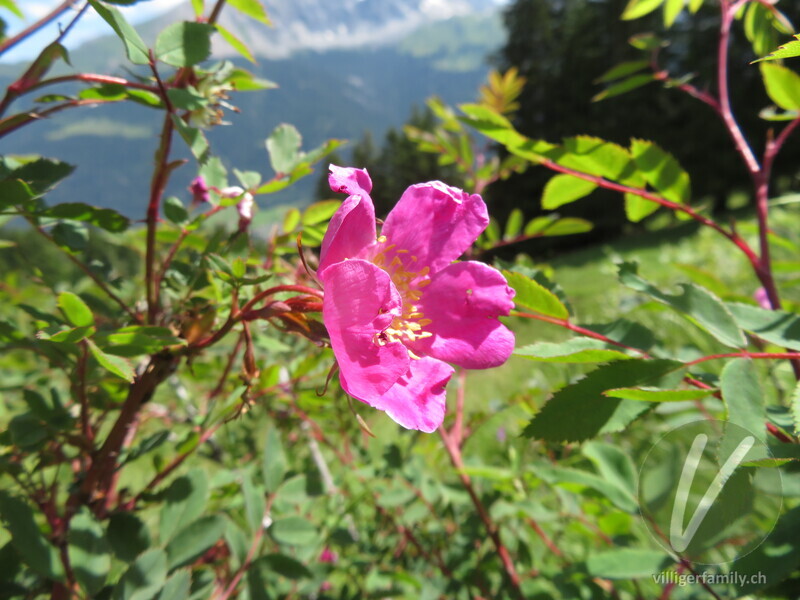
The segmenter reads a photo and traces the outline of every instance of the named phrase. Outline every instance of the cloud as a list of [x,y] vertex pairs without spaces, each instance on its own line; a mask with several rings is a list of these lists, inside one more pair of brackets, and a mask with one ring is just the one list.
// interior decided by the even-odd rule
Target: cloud
[[[63,26],[70,22],[76,12],[67,10],[57,21],[0,57],[0,62],[17,62],[34,58],[42,48],[58,34],[59,25]],[[26,18],[22,21],[6,11],[0,11],[0,15],[7,20],[9,26],[8,33],[13,35],[49,13],[61,3],[56,0],[27,0],[18,4]],[[90,39],[111,33],[108,25],[93,11],[89,9],[71,32],[66,42],[67,48],[73,48]],[[185,4],[188,0],[144,0],[132,6],[119,7],[127,19],[134,24],[149,20],[181,4]]]

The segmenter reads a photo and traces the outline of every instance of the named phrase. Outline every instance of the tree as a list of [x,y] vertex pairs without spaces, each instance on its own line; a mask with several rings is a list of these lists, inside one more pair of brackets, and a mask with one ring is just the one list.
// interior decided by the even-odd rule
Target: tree
[[[646,58],[627,42],[633,35],[649,30],[671,41],[659,54],[659,68],[668,70],[674,79],[691,72],[696,75],[691,82],[699,88],[715,88],[716,42],[714,31],[717,6],[704,6],[696,16],[684,13],[666,34],[660,10],[634,22],[619,19],[628,0],[600,0],[593,2],[563,2],[559,0],[516,0],[506,9],[504,20],[509,37],[494,61],[503,69],[516,65],[527,83],[520,97],[515,126],[528,136],[558,142],[564,137],[583,133],[626,145],[633,136],[652,140],[673,154],[693,177],[693,202],[711,199],[716,209],[724,208],[729,190],[748,186],[748,173],[728,142],[728,133],[711,109],[681,91],[650,83],[631,92],[598,103],[590,100],[603,88],[595,82],[603,73],[620,62]],[[730,55],[729,78],[737,83],[732,91],[734,106],[767,106],[770,102],[764,92],[757,68],[748,65],[755,57],[748,41],[740,34],[733,39]],[[542,212],[537,202],[550,175],[534,168],[494,187],[493,200],[501,218],[524,198],[523,209],[530,215]],[[564,214],[587,218],[596,224],[594,236],[606,237],[620,232],[625,221],[622,204],[616,194],[595,194],[562,210]],[[768,124],[752,115],[740,122],[745,133],[752,140],[764,140]],[[793,173],[796,166],[783,164],[783,174]]]

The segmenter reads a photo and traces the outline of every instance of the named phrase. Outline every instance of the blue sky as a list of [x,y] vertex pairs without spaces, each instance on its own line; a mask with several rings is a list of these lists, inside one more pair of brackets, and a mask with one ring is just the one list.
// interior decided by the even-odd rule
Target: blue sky
[[[17,0],[16,4],[25,15],[27,19],[21,20],[7,10],[0,8],[0,15],[8,24],[8,35],[13,35],[51,11],[60,4],[62,0]],[[42,48],[58,34],[58,21],[35,36],[31,37],[0,57],[0,62],[14,62],[33,59]],[[113,32],[102,20],[89,10],[70,33],[65,43],[68,49],[75,47],[88,39]],[[135,24],[149,19],[177,5],[186,3],[186,0],[144,0],[133,6],[120,8],[128,20]],[[63,25],[68,24],[75,12],[69,11],[58,20]]]

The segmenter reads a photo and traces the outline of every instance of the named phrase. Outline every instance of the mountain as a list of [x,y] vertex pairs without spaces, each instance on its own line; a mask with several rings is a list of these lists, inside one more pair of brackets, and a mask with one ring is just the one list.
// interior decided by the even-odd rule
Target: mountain
[[[268,0],[270,17],[276,26],[269,29],[230,10],[224,24],[243,39],[262,37],[253,47],[260,57],[257,66],[233,59],[259,76],[279,83],[279,88],[263,92],[235,94],[232,99],[241,112],[225,114],[232,127],[218,126],[209,132],[212,149],[228,167],[260,171],[268,178],[271,174],[263,141],[280,122],[294,123],[303,135],[305,149],[331,138],[356,140],[368,129],[378,140],[389,127],[402,125],[413,106],[436,94],[450,104],[474,100],[488,69],[485,57],[503,42],[503,30],[494,0],[341,0],[337,3],[323,0]],[[161,117],[159,112],[129,102],[61,112],[49,121],[30,125],[0,140],[0,153],[37,153],[78,164],[78,169],[50,195],[50,202],[79,201],[117,209],[135,218],[143,216]],[[92,41],[70,53],[76,69],[119,73],[121,44],[114,36]],[[304,203],[310,200],[316,177],[312,175],[282,194],[258,199],[261,204]],[[176,171],[168,193],[186,198],[185,189],[196,170],[189,164]],[[181,15],[172,13],[167,18],[138,27],[145,39],[153,40],[160,29]],[[175,156],[190,157],[180,139],[176,138]],[[8,66],[0,70],[0,84],[7,83]],[[228,51],[217,45],[216,55],[225,57]]]

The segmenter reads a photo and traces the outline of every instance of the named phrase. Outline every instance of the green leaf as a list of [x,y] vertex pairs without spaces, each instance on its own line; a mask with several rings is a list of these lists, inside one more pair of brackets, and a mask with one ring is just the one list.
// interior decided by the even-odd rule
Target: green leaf
[[541,314],[558,318],[565,319],[569,317],[568,310],[555,294],[542,285],[520,273],[504,270],[503,274],[511,287],[516,291],[514,302],[519,306],[530,309]]
[[636,468],[630,457],[618,447],[600,441],[592,441],[583,445],[581,451],[594,465],[602,478],[626,493],[635,502],[637,490]]
[[28,185],[32,193],[37,197],[45,194],[51,190],[62,180],[71,174],[75,169],[74,165],[51,159],[41,158],[26,163],[22,166],[13,170],[8,176],[9,178],[22,180]]
[[131,513],[121,513],[113,513],[109,520],[107,534],[109,544],[116,557],[128,564],[152,545],[149,533],[146,526],[138,517]]
[[242,56],[251,63],[256,63],[255,57],[245,43],[238,38],[230,31],[218,24],[214,24],[217,31],[228,44]]
[[0,0],[0,6],[8,10],[14,14],[14,15],[20,19],[25,19],[24,13],[18,8],[13,0]]
[[194,521],[203,513],[209,496],[208,479],[206,472],[199,468],[194,468],[184,475],[174,480],[164,493],[164,505],[160,513],[159,537],[163,543],[171,539],[175,533]]
[[36,197],[35,194],[25,182],[17,180],[0,181],[0,210],[22,205]]
[[800,383],[799,381],[795,388],[791,398],[790,407],[790,411],[795,431],[800,431]]
[[505,231],[503,237],[506,241],[512,239],[518,236],[522,230],[523,220],[523,214],[520,208],[514,208],[510,214],[506,224]]
[[267,432],[262,460],[262,465],[263,477],[267,493],[274,493],[283,481],[287,470],[287,465],[286,458],[281,440],[280,431],[276,428],[272,427]]
[[796,40],[780,46],[779,48],[771,53],[767,56],[761,58],[754,62],[778,60],[800,56],[800,33],[794,36]]
[[737,303],[726,303],[737,325],[743,329],[771,343],[793,350],[800,350],[800,318],[797,314],[784,311],[773,311],[750,305]]
[[174,108],[192,111],[207,107],[210,101],[202,95],[197,89],[192,86],[186,88],[171,88],[167,90],[167,95],[171,102]]
[[621,63],[612,68],[599,77],[595,82],[598,83],[609,82],[632,74],[647,68],[649,67],[650,62],[646,60],[640,60],[638,61],[629,61]]
[[110,549],[102,526],[88,509],[84,507],[70,521],[70,527],[68,537],[68,551],[70,563],[74,574],[79,583],[91,598],[104,586],[111,567],[111,560]]
[[318,533],[315,526],[309,521],[304,518],[297,516],[290,516],[275,520],[269,530],[273,538],[279,543],[296,546],[306,546],[317,542],[318,538]]
[[98,14],[102,18],[109,24],[124,44],[128,58],[132,63],[143,65],[149,64],[149,51],[147,46],[138,34],[117,9],[111,7],[107,7],[97,0],[88,0],[90,4]]
[[623,352],[620,348],[597,339],[587,338],[575,338],[558,343],[541,342],[519,348],[514,351],[514,355],[540,362],[569,363],[600,363],[633,358]]
[[625,490],[608,481],[601,476],[578,469],[538,465],[530,468],[535,475],[550,484],[564,487],[568,489],[578,487],[577,491],[583,494],[583,488],[588,488],[598,492],[610,500],[615,506],[628,513],[637,513],[638,505],[634,496]]
[[188,146],[193,155],[201,164],[207,161],[210,148],[209,144],[203,132],[199,129],[191,127],[184,122],[178,115],[173,115],[173,122],[177,130],[182,138]]
[[112,596],[113,600],[151,600],[156,593],[164,586],[167,574],[167,554],[161,548],[155,548],[141,554],[123,575],[113,591]]
[[302,141],[302,137],[296,128],[292,125],[283,123],[285,124],[278,125],[266,141],[266,147],[270,157],[270,162],[275,173],[290,173],[295,166],[301,159],[300,149]]
[[245,505],[245,515],[251,532],[256,532],[262,528],[262,521],[264,517],[266,508],[266,503],[263,489],[253,483],[252,479],[247,473],[243,473],[242,478],[242,485],[241,489]]
[[172,66],[179,67],[187,67],[192,66],[205,60],[209,57],[211,50],[210,36],[214,29],[210,24],[191,22],[173,23],[164,29],[157,37],[154,50],[156,58]]
[[655,212],[660,208],[659,204],[655,202],[647,200],[633,193],[624,193],[624,200],[626,217],[632,222],[638,222]]
[[51,580],[63,581],[64,573],[58,549],[47,541],[37,525],[30,505],[18,498],[11,495],[5,491],[0,490],[0,517],[4,522],[6,531],[11,534],[11,543],[22,561],[39,574]]
[[668,389],[646,388],[618,388],[607,390],[603,395],[607,397],[646,402],[677,402],[699,400],[713,394],[717,390],[713,389]]
[[150,326],[126,326],[108,335],[107,342],[111,345],[106,347],[107,352],[116,355],[130,357],[156,353],[168,347],[178,345],[186,345],[186,340],[176,337],[169,328]]
[[115,375],[131,383],[133,382],[135,375],[134,370],[130,362],[123,358],[105,353],[91,340],[87,340],[91,354],[103,368]]
[[284,554],[273,553],[260,558],[253,564],[257,568],[265,568],[272,572],[291,580],[296,580],[306,578],[310,578],[314,575],[304,564],[293,558]]
[[794,507],[779,518],[773,530],[757,548],[745,556],[735,561],[732,568],[737,572],[737,597],[753,594],[765,588],[783,581],[800,565],[800,539],[796,533],[800,528],[800,507]]
[[166,546],[169,570],[190,564],[200,557],[224,535],[227,523],[226,519],[219,515],[208,515],[198,519],[182,529]]
[[671,27],[684,7],[686,0],[666,0],[663,7],[663,21],[666,28]]
[[655,74],[650,73],[640,73],[617,82],[592,97],[592,102],[597,102],[621,95],[634,90],[656,80]]
[[643,140],[633,139],[631,143],[631,150],[636,166],[649,184],[666,199],[678,203],[687,203],[690,199],[690,180],[688,175],[673,156],[660,148],[655,143]]
[[228,5],[246,15],[266,25],[270,25],[271,24],[263,5],[259,0],[227,0]]
[[659,573],[674,561],[669,555],[662,551],[639,548],[621,548],[593,554],[587,559],[586,566],[590,575],[607,579],[621,579],[650,578]]
[[665,375],[682,367],[682,363],[668,360],[628,360],[615,362],[599,367],[580,380],[556,392],[524,430],[522,435],[555,442],[582,441],[603,433],[619,431],[648,408],[646,403],[605,397],[602,392],[623,387],[633,387],[653,384]]
[[646,15],[655,10],[665,1],[663,0],[630,0],[623,12],[621,18],[624,20],[631,20],[639,18]]
[[723,400],[728,410],[727,421],[739,426],[752,433],[761,443],[766,443],[766,427],[767,415],[762,391],[753,360],[743,358],[730,361],[725,365],[720,378],[720,384]]
[[183,569],[177,571],[167,580],[158,597],[158,600],[188,600],[191,590],[192,577],[190,569]]
[[62,59],[69,64],[69,58],[66,48],[57,42],[53,42],[44,48],[24,74],[23,78],[27,85],[32,85],[38,83],[47,73],[57,60]]
[[283,220],[282,229],[284,233],[293,233],[301,221],[301,215],[299,210],[295,208],[290,208],[286,213]]
[[567,217],[556,220],[540,234],[545,237],[571,235],[588,232],[593,229],[593,224],[585,219],[569,217]]
[[52,228],[50,232],[56,244],[72,252],[80,252],[86,249],[88,242],[89,235],[86,227],[81,224],[67,221],[59,223]]
[[189,214],[188,211],[181,200],[174,196],[169,196],[164,201],[163,208],[164,214],[168,220],[177,225],[181,225],[187,222],[189,218]]
[[776,64],[764,62],[760,66],[762,76],[767,93],[772,101],[781,108],[785,110],[800,110],[800,76],[792,70],[786,67]]
[[596,189],[597,184],[570,175],[560,174],[551,178],[544,187],[541,202],[542,209],[553,210],[561,206],[578,200],[586,196]]
[[329,220],[341,205],[340,200],[326,200],[314,203],[307,207],[303,213],[302,218],[303,225],[312,225],[325,222]]
[[68,219],[88,223],[110,232],[117,233],[124,231],[129,227],[130,223],[129,219],[113,209],[99,208],[82,203],[62,203],[46,209],[39,214],[46,217],[64,219]]
[[742,348],[746,346],[746,339],[730,312],[722,302],[709,291],[694,284],[680,284],[681,293],[674,295],[666,294],[638,275],[637,270],[637,265],[633,263],[620,263],[619,268],[619,277],[621,282],[632,289],[647,294],[653,298],[689,316],[698,326],[711,335],[724,345],[736,348]]
[[799,459],[793,458],[763,458],[754,460],[743,462],[739,465],[743,467],[760,468],[777,468],[796,461]]
[[80,297],[71,292],[61,292],[58,297],[57,304],[71,324],[76,327],[90,327],[94,325],[94,317],[90,309]]

